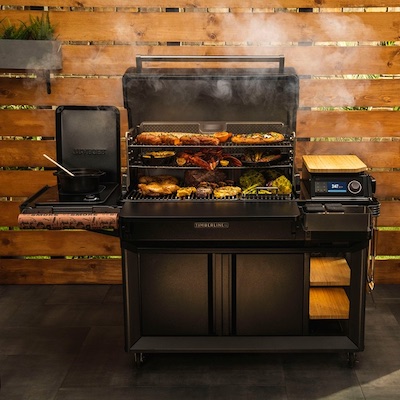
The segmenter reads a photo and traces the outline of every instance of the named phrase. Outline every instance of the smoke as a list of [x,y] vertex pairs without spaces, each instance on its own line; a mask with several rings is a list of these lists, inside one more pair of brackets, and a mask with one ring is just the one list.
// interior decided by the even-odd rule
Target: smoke
[[232,98],[233,94],[232,89],[230,82],[229,82],[225,80],[218,80],[213,88],[213,91],[211,92],[211,96],[219,100],[229,102]]
[[322,33],[322,38],[318,41],[335,42],[356,42],[360,40],[360,32],[362,32],[362,38],[364,42],[373,42],[377,38],[375,31],[364,23],[362,19],[355,13],[320,13],[317,20],[319,29]]
[[[311,79],[337,79],[332,85],[336,85],[337,90],[328,98],[327,93],[318,89],[312,99],[303,98],[303,106],[320,107],[353,107],[359,105],[370,84],[369,79],[361,79],[350,82],[348,78],[358,78],[355,74],[366,72],[361,70],[363,63],[355,56],[362,54],[367,58],[376,57],[374,46],[356,46],[354,51],[343,47],[348,42],[353,45],[360,39],[360,33],[366,42],[374,40],[377,36],[373,28],[363,23],[369,19],[355,12],[347,13],[328,12],[316,14],[306,13],[303,18],[294,12],[276,13],[210,13],[206,29],[209,36],[217,42],[226,42],[227,38],[238,46],[238,53],[245,54],[247,50],[254,55],[260,45],[260,53],[266,53],[266,46],[270,46],[276,55],[277,48],[282,49],[282,54],[286,58],[285,49],[291,60],[286,59],[285,66],[299,67],[301,75],[309,75]],[[192,73],[199,75],[195,86],[177,79],[172,86],[162,75],[156,76],[147,83],[152,86],[150,92],[157,93],[168,99],[169,104],[182,105],[199,104],[198,99],[210,98],[214,101],[249,105],[263,103],[270,106],[280,96],[276,86],[272,88],[256,79],[226,79],[223,74],[230,69],[230,62],[220,61],[218,65],[219,71],[213,79],[202,79],[208,64],[199,62],[193,66]],[[254,66],[243,62],[240,66],[247,68],[254,71]],[[265,63],[262,68],[275,68],[278,66]],[[222,50],[228,49],[231,53],[235,48],[228,46]],[[300,46],[299,42],[304,42],[310,46]],[[332,86],[328,85],[329,93],[332,93]],[[315,55],[326,55],[323,57],[311,57]],[[231,28],[237,26],[237,31]],[[370,66],[370,62],[364,64]]]

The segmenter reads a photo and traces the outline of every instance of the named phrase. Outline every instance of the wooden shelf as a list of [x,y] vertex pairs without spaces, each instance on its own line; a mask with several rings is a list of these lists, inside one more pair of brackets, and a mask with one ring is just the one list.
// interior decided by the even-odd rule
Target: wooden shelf
[[350,269],[345,258],[333,257],[312,257],[310,260],[310,286],[350,286]]
[[343,288],[334,288],[310,288],[309,319],[349,319],[349,311],[350,305],[349,300]]

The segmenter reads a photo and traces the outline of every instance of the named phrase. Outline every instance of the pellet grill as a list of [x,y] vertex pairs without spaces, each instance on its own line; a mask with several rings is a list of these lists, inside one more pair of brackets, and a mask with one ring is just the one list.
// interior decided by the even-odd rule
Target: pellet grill
[[[166,352],[274,352],[344,351],[349,354],[349,363],[354,363],[356,353],[364,349],[364,323],[366,284],[371,256],[369,249],[375,217],[379,214],[379,204],[374,197],[375,183],[362,163],[354,169],[346,156],[335,158],[335,169],[328,161],[322,169],[315,169],[315,159],[309,158],[300,177],[295,169],[295,137],[299,87],[299,80],[294,70],[284,66],[284,57],[174,57],[138,56],[135,67],[127,70],[123,77],[124,103],[128,113],[129,129],[127,136],[128,179],[127,192],[121,203],[119,226],[122,250],[126,351],[133,353],[137,365],[143,361],[143,354]],[[244,173],[251,169],[267,175],[272,173],[285,176],[292,186],[291,193],[257,191],[253,193],[223,197],[190,195],[182,197],[174,195],[147,196],[137,188],[142,177],[172,175],[184,186],[188,175],[192,177],[202,169],[194,163],[177,164],[175,158],[167,165],[145,163],[144,155],[152,152],[167,151],[196,155],[213,152],[244,161],[247,152],[255,151],[281,154],[278,161],[264,163],[220,164],[211,171],[223,173],[225,180],[237,184]],[[234,135],[273,131],[284,135],[278,143],[235,144],[230,141],[216,144],[143,144],[138,140],[139,134],[155,132],[209,135],[226,130]]]

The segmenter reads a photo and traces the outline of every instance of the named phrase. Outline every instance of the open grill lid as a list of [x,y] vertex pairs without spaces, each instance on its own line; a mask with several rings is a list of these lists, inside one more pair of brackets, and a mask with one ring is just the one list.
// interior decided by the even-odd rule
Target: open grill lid
[[[280,56],[273,57],[267,56],[248,57],[212,56],[204,57],[200,56],[174,57],[163,56],[159,57],[151,56],[145,57],[137,56],[136,67],[128,68],[123,77],[124,106],[128,111],[129,127],[133,128],[146,121],[278,121],[284,123],[291,131],[295,131],[298,102],[299,82],[298,77],[292,68],[284,68],[284,58]],[[142,62],[174,62],[197,63],[195,68],[142,68]],[[208,68],[198,67],[197,64],[206,62],[241,63],[254,64],[252,68]],[[259,68],[258,63],[277,63],[279,68]],[[257,68],[253,68],[256,62]]]

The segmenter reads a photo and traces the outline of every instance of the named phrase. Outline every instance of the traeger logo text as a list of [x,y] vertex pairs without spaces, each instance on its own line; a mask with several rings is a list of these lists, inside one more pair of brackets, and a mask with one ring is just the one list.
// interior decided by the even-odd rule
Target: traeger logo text
[[106,153],[106,149],[73,149],[73,154],[76,155],[105,155]]
[[225,229],[229,228],[229,222],[195,222],[194,224],[194,228],[199,229]]

